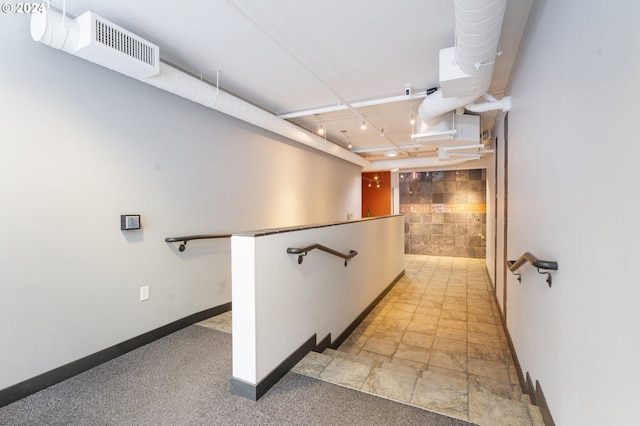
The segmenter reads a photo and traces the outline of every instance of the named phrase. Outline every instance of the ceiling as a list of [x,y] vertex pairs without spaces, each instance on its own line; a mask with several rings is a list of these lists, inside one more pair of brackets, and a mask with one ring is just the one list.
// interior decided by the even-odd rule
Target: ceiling
[[[390,148],[413,146],[398,150],[397,161],[413,157],[436,156],[435,145],[416,146],[410,136],[416,129],[410,122],[412,114],[417,117],[417,110],[427,90],[439,86],[439,50],[454,46],[454,2],[441,0],[321,0],[196,0],[180,3],[161,2],[148,0],[67,0],[64,6],[68,14],[76,17],[89,10],[159,46],[161,59],[205,80],[218,83],[220,88],[312,132],[317,132],[322,126],[327,141],[351,150],[372,161],[388,158],[383,155]],[[504,95],[533,0],[510,0],[507,4],[500,42],[501,54],[496,60],[489,93],[500,99]],[[481,114],[481,133],[492,128],[496,112]]]

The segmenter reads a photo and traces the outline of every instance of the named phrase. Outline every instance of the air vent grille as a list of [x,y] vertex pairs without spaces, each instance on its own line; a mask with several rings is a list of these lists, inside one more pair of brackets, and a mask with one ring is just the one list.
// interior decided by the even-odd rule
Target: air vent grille
[[132,37],[125,33],[97,19],[96,18],[95,36],[97,42],[101,43],[129,56],[154,67],[156,66],[156,57],[155,46],[144,43],[137,39]]

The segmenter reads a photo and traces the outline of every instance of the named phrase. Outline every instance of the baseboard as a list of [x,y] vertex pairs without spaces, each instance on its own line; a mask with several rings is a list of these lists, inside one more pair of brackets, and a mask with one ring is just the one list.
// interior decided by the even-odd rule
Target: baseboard
[[338,337],[335,341],[331,342],[331,334],[326,335],[319,343],[315,334],[304,343],[268,375],[256,385],[255,385],[234,377],[230,378],[230,391],[235,394],[251,400],[256,401],[261,397],[274,385],[283,377],[303,358],[311,351],[321,352],[328,347],[337,349],[382,299],[404,275],[404,269],[380,294],[376,299],[365,308],[362,312]]
[[331,333],[328,333],[326,337],[319,342],[317,343],[313,349],[314,352],[322,353],[326,348],[330,347],[331,341]]
[[541,412],[545,426],[555,426],[555,423],[552,417],[550,410],[543,392],[541,387],[539,381],[536,381],[536,388],[534,393],[535,397],[536,404],[539,408]]
[[303,358],[316,347],[316,335],[314,334],[270,373],[256,385],[247,382],[233,377],[230,380],[230,391],[237,395],[251,400],[256,401],[260,398],[283,377]]
[[[542,414],[545,426],[555,426],[553,419],[545,398],[541,386],[537,380],[535,388],[530,375],[527,371],[525,378],[525,376],[519,362],[517,354],[504,317],[501,310],[498,309],[500,320],[503,326],[509,347],[513,357],[514,363],[520,384],[522,392],[528,395],[533,405],[538,406]],[[495,289],[495,285],[492,280],[485,265],[485,272],[493,288]],[[495,292],[492,292],[496,305],[499,306],[497,301]]]
[[29,379],[0,391],[0,407],[4,406],[65,380],[152,342],[200,321],[231,310],[231,302],[196,313],[110,347]]

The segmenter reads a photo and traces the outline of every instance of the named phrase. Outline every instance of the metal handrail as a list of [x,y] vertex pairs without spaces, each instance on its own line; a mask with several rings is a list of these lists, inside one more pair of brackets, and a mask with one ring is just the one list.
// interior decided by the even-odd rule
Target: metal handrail
[[355,256],[359,253],[354,250],[350,250],[349,254],[344,254],[335,250],[319,244],[313,244],[308,246],[300,248],[287,248],[287,253],[292,254],[298,254],[298,264],[302,264],[304,256],[306,256],[308,252],[314,249],[318,249],[341,258],[345,259],[344,266],[346,267],[348,262]]
[[230,238],[233,235],[229,234],[209,234],[207,235],[197,235],[177,237],[169,237],[165,238],[165,242],[171,243],[174,242],[182,242],[178,248],[181,253],[186,249],[186,245],[188,241],[202,239]]
[[518,281],[521,282],[521,274],[515,272],[524,264],[528,262],[537,269],[538,273],[543,275],[547,274],[547,283],[550,288],[552,284],[551,272],[541,272],[540,269],[554,270],[558,270],[558,263],[554,261],[541,260],[536,257],[532,254],[528,252],[526,252],[516,261],[509,260],[505,262],[507,267],[513,274],[518,276]]

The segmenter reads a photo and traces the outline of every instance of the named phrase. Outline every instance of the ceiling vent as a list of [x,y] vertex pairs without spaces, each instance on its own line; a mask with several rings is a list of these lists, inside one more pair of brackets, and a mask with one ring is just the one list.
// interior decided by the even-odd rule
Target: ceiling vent
[[79,27],[77,46],[73,54],[103,66],[135,78],[147,78],[159,74],[159,47],[104,19],[89,11],[75,19]]

